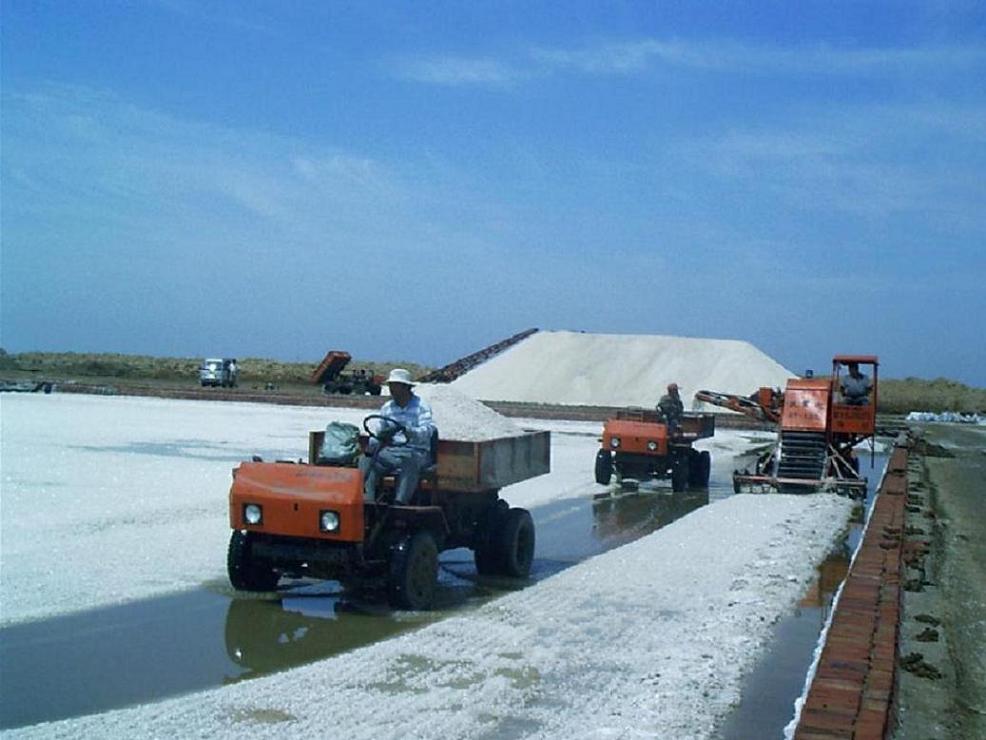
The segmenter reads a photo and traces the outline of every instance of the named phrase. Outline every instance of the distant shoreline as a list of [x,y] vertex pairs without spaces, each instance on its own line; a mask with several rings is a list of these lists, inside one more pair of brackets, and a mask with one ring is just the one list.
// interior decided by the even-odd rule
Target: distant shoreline
[[[202,358],[167,358],[121,354],[32,352],[12,354],[0,350],[0,383],[46,382],[62,386],[112,387],[124,394],[137,395],[193,394],[198,388],[198,369]],[[233,400],[257,400],[265,402],[310,405],[338,405],[331,396],[325,396],[320,386],[310,381],[318,362],[287,362],[258,358],[238,359],[240,387],[236,389],[199,389],[210,392],[207,396],[218,400],[223,392],[233,393]],[[904,415],[911,411],[986,413],[986,389],[975,388],[946,378],[930,380],[911,378],[900,380],[880,377],[878,409],[880,413]],[[353,359],[347,370],[384,374],[393,366],[407,367],[414,377],[421,377],[435,368],[404,361],[379,362]],[[338,396],[354,406],[352,396]],[[246,398],[259,393],[261,398]]]

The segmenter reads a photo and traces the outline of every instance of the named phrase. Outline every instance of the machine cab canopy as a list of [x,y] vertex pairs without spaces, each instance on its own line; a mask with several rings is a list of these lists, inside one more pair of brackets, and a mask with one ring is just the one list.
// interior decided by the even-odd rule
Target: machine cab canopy
[[[833,385],[832,432],[856,435],[863,437],[870,436],[875,433],[878,382],[878,357],[874,355],[836,355],[833,359],[833,369],[832,373]],[[855,395],[843,384],[851,382],[847,368],[851,365],[861,366],[862,375],[868,375],[868,389],[864,395],[861,388]]]
[[833,359],[833,367],[840,365],[847,365],[853,363],[863,365],[871,365],[875,367],[879,364],[877,355],[836,355]]

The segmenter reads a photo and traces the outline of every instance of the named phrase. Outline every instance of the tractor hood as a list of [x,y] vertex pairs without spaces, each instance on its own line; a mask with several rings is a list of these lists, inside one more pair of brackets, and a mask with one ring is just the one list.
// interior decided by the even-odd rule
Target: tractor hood
[[[363,484],[361,472],[354,468],[307,465],[306,464],[249,462],[243,463],[233,471],[234,480],[230,490],[230,524],[232,528],[273,534],[338,540],[357,541],[363,537]],[[340,519],[339,529],[330,533],[320,527],[321,514],[326,511],[334,511]],[[244,509],[249,504],[261,506],[262,516],[259,522],[251,523],[246,520]]]

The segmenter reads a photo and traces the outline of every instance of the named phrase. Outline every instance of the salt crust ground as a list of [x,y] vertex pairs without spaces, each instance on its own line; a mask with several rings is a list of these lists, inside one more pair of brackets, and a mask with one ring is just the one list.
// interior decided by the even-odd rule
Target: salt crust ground
[[[286,736],[427,737],[541,736],[546,737],[711,737],[715,723],[739,697],[741,675],[751,668],[769,636],[771,624],[793,607],[847,520],[849,502],[834,497],[734,496],[707,506],[642,540],[597,557],[527,589],[407,635],[285,673],[154,704],[4,733],[24,737]],[[228,404],[58,396],[5,397],[2,402],[2,599],[4,624],[224,580],[222,557],[227,537],[225,495],[234,461],[257,451],[269,458],[300,456],[306,431],[325,425],[327,410]],[[558,497],[591,494],[592,426],[566,423],[553,446],[553,473],[505,490],[512,503],[528,507]]]
[[666,336],[594,334],[562,331],[540,331],[467,373],[452,383],[453,387],[471,397],[485,400],[582,405],[631,405],[652,407],[665,391],[668,383],[677,382],[687,408],[691,404],[695,391],[702,389],[747,395],[762,386],[783,387],[793,374],[747,341],[692,338]]

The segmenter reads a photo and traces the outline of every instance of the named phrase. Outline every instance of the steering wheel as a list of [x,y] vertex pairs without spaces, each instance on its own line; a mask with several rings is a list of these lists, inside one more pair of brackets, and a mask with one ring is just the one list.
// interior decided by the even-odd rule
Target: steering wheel
[[[381,444],[398,447],[408,445],[409,435],[405,426],[399,422],[389,417],[378,414],[371,414],[364,418],[363,423],[363,428],[369,437],[376,440]],[[384,428],[376,432],[371,429],[369,423],[372,420],[381,420],[384,424]],[[403,441],[395,442],[393,439],[397,433],[403,433],[404,437]],[[388,426],[394,429],[388,432]]]

